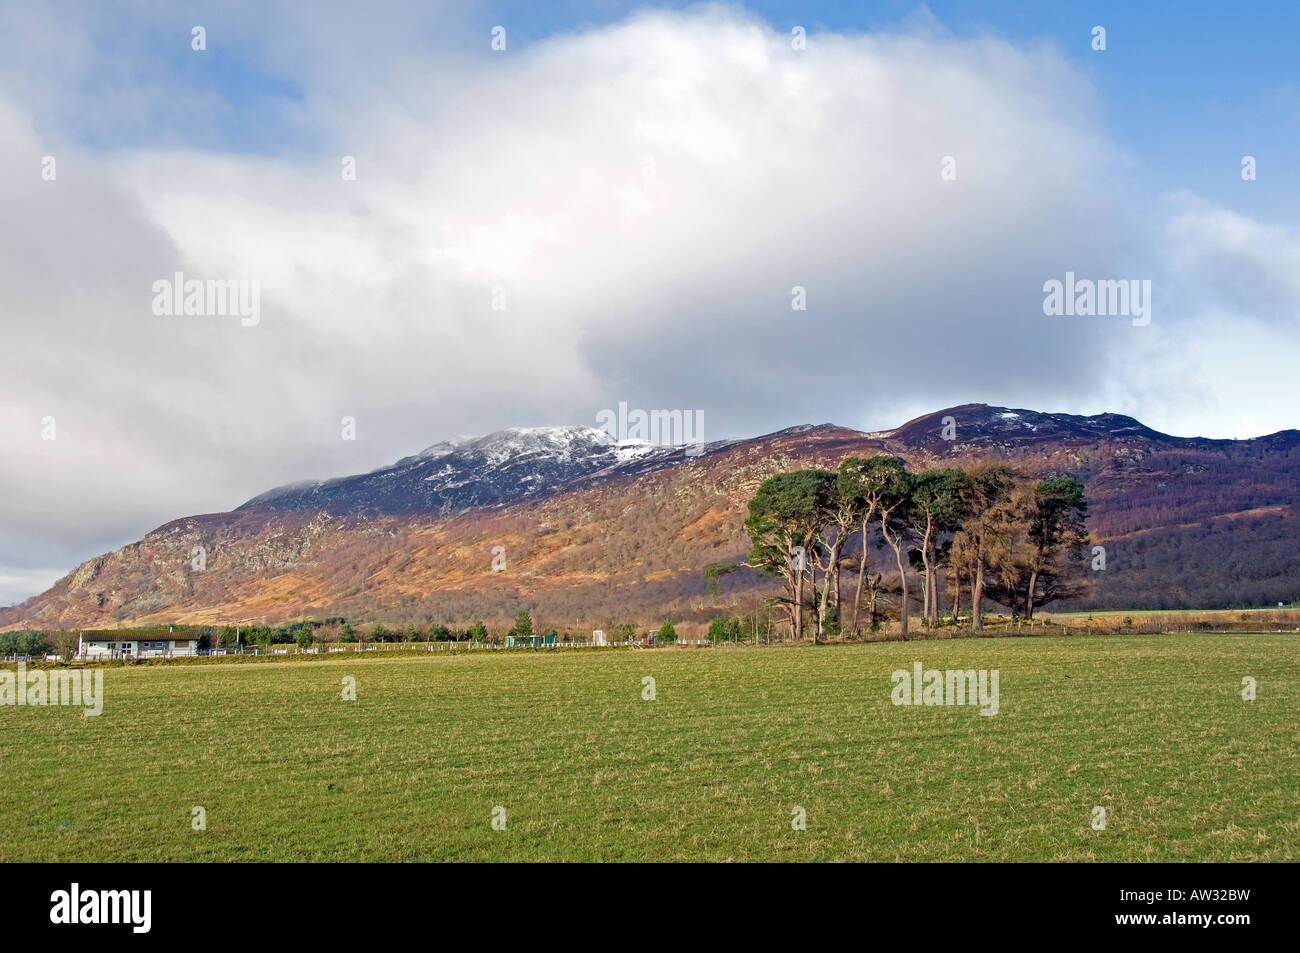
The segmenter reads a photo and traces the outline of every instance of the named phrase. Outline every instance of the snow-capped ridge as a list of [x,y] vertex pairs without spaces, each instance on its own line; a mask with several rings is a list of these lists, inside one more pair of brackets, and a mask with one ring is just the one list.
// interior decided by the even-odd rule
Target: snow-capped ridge
[[560,490],[581,479],[614,475],[628,468],[639,472],[680,460],[685,449],[636,440],[619,440],[604,430],[589,426],[511,427],[483,435],[457,437],[436,443],[413,455],[365,474],[275,488],[249,501],[242,508],[267,505],[290,509],[319,508],[340,511],[361,510],[459,512],[470,507],[499,505]]

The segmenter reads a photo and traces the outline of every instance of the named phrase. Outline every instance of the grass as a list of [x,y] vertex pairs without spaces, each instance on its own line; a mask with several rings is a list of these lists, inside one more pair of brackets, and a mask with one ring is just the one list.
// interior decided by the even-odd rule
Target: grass
[[1294,623],[1297,613],[1297,607],[1292,605],[1281,607],[1251,607],[1232,609],[1219,609],[1207,610],[1201,609],[1085,610],[1061,612],[1041,613],[1055,619],[1075,619],[1091,617],[1108,618],[1129,616],[1137,619],[1149,617],[1183,617],[1187,616],[1210,619],[1223,618],[1237,619],[1243,614],[1276,614],[1280,619]]
[[[1182,633],[1178,635],[973,639],[817,647],[348,657],[283,663],[118,667],[104,671],[105,711],[96,719],[69,708],[0,707],[0,746],[6,792],[0,807],[0,860],[719,860],[1294,860],[1300,852],[1300,636]],[[975,707],[892,706],[890,673],[916,661],[928,667],[1000,670],[1000,714],[984,718]],[[357,701],[340,699],[343,676],[356,677]],[[1241,679],[1257,678],[1258,700],[1242,701]],[[1105,831],[1090,828],[1094,805],[1108,809]],[[206,807],[207,831],[190,827],[194,805]],[[807,809],[807,830],[790,826],[794,806]],[[644,676],[656,680],[657,700],[641,700]],[[495,806],[506,808],[506,831],[490,827]]]

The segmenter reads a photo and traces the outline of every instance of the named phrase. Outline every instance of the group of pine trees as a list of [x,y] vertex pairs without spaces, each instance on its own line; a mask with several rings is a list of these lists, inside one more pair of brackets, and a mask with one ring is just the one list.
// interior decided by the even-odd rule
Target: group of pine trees
[[[784,590],[779,600],[788,613],[794,639],[804,638],[805,616],[814,623],[817,640],[838,632],[860,633],[863,621],[873,630],[879,624],[878,594],[891,589],[898,593],[901,633],[907,638],[914,576],[919,577],[922,617],[927,628],[939,625],[942,599],[957,619],[964,590],[968,595],[973,629],[982,629],[982,609],[988,599],[1031,619],[1036,606],[1078,594],[1083,583],[1087,509],[1082,484],[1067,475],[1032,481],[1007,463],[985,462],[970,466],[909,472],[898,457],[845,458],[838,470],[808,469],[778,474],[765,481],[751,500],[745,528],[753,547],[747,565],[783,579]],[[873,571],[871,552],[883,551],[893,569]],[[851,597],[842,588],[842,573],[853,573]]]

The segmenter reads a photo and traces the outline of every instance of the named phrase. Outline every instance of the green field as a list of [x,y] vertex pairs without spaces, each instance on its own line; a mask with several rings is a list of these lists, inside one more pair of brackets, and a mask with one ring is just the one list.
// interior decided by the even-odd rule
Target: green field
[[[90,718],[71,708],[0,707],[0,739],[5,795],[0,803],[0,859],[7,860],[1211,860],[1296,860],[1300,847],[1300,636],[1196,634],[1192,635],[973,639],[817,647],[512,652],[115,667],[105,670],[104,714]],[[891,671],[926,667],[1000,670],[1000,714],[986,718],[975,708],[891,705]],[[1258,680],[1258,700],[1241,699],[1242,676]],[[357,700],[340,699],[343,676],[356,677]],[[206,808],[207,830],[192,830],[191,808]],[[1107,829],[1091,829],[1093,807],[1107,809]],[[641,700],[644,676],[656,680],[657,700]],[[795,805],[807,811],[807,830],[790,826]],[[506,830],[490,826],[496,806],[506,808]]]

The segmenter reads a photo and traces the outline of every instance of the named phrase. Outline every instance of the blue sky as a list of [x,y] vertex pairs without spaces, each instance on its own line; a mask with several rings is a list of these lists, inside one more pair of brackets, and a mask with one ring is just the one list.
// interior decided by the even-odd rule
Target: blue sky
[[[1300,168],[1300,80],[1295,65],[1300,33],[1300,4],[1264,2],[1233,4],[1229,14],[1219,2],[1095,2],[934,0],[925,4],[894,0],[869,3],[755,2],[739,4],[784,31],[801,24],[807,31],[873,32],[897,30],[928,21],[960,38],[990,33],[1023,44],[1052,43],[1090,79],[1100,97],[1107,131],[1133,159],[1132,179],[1122,184],[1148,194],[1187,188],[1264,219],[1296,214],[1300,192],[1288,185]],[[96,38],[105,55],[147,49],[118,79],[128,83],[180,84],[215,95],[231,109],[226,122],[215,128],[144,115],[104,128],[94,116],[68,116],[68,124],[86,144],[108,147],[147,142],[208,142],[235,151],[280,152],[317,145],[313,132],[283,114],[302,94],[300,81],[260,59],[257,48],[226,43],[219,33],[223,12],[218,4],[210,10],[166,9],[127,44],[110,30]],[[430,50],[458,50],[498,23],[507,25],[514,51],[554,36],[619,21],[635,11],[654,8],[689,9],[694,3],[566,2],[542,3],[465,4],[457,13],[414,20]],[[196,60],[175,38],[192,21],[205,20],[212,35],[206,60]],[[1244,189],[1238,171],[1244,153],[1257,157],[1261,177]],[[1107,51],[1091,50],[1091,30],[1098,24],[1107,29]]]
[[[1134,164],[1131,186],[1149,192],[1189,189],[1264,218],[1295,215],[1300,192],[1288,184],[1300,168],[1300,80],[1295,65],[1300,34],[1300,4],[1256,1],[1226,6],[1218,2],[1112,2],[941,0],[920,4],[902,0],[869,3],[803,2],[752,2],[740,4],[782,30],[863,32],[896,30],[929,20],[959,38],[990,33],[1023,44],[1052,43],[1087,75],[1100,96],[1107,131],[1131,154]],[[230,136],[233,127],[223,129],[229,148],[276,151],[313,145],[311,133],[279,116],[279,108],[301,93],[294,79],[269,69],[248,49],[226,46],[215,36],[207,62],[198,62],[174,42],[174,28],[204,16],[177,10],[166,27],[152,29],[149,40],[157,55],[139,69],[209,90],[244,112],[247,136]],[[652,8],[690,9],[691,3],[568,2],[542,3],[469,4],[461,13],[423,24],[430,48],[453,48],[499,23],[507,25],[515,50],[560,34],[615,22],[636,11]],[[1238,169],[1244,153],[1257,157],[1261,175],[1249,188],[1243,189]],[[115,131],[127,139],[168,138],[170,130],[144,126]],[[1091,30],[1098,24],[1107,29],[1107,51],[1091,50]],[[105,143],[109,138],[91,133],[86,141]]]

